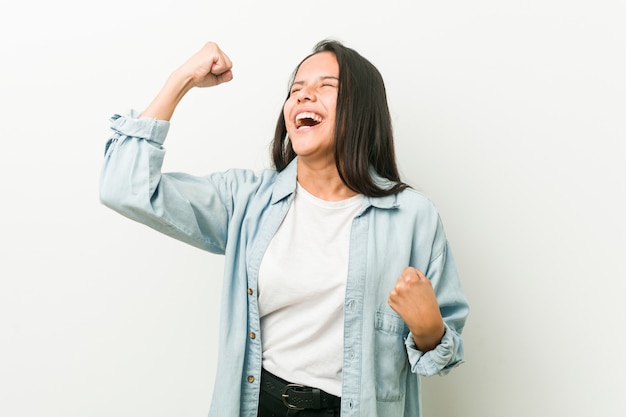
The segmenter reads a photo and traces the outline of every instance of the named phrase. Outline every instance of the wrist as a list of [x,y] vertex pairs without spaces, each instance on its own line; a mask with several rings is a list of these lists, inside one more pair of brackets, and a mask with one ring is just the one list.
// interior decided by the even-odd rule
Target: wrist
[[417,330],[410,329],[413,340],[418,349],[423,352],[427,352],[436,348],[441,342],[445,333],[445,325],[442,321],[436,325],[432,326],[427,329],[415,329]]

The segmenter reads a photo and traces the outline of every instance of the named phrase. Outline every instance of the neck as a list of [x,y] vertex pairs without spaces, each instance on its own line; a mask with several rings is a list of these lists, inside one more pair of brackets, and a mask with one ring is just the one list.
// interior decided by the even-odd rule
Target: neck
[[358,194],[346,186],[341,179],[333,160],[322,163],[318,163],[312,164],[305,159],[299,157],[297,169],[297,178],[300,185],[311,194],[321,199],[329,201],[340,201],[357,195]]

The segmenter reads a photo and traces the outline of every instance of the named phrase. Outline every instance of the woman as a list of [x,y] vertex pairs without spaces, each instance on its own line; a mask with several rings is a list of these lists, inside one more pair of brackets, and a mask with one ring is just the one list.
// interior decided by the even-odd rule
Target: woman
[[214,86],[232,80],[231,60],[216,44],[210,42],[172,73],[158,95],[141,114],[112,117],[113,134],[107,143],[100,190],[102,202],[120,213],[175,238],[211,252],[225,254],[225,264],[217,375],[210,417],[310,415],[375,416],[420,416],[419,375],[445,374],[464,360],[461,334],[468,310],[438,212],[429,199],[400,181],[394,155],[391,124],[383,80],[376,68],[357,52],[334,41],[322,41],[297,67],[278,123],[272,149],[274,167],[257,175],[248,170],[231,170],[199,177],[178,173],[162,173],[163,145],[174,109],[190,88]]

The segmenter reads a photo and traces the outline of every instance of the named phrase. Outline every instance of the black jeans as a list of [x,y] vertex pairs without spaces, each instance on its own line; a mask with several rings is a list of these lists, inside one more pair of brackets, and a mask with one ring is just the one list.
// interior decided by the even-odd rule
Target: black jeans
[[296,410],[289,410],[282,401],[262,389],[260,393],[258,417],[340,417],[340,411],[339,407],[335,408],[316,409]]

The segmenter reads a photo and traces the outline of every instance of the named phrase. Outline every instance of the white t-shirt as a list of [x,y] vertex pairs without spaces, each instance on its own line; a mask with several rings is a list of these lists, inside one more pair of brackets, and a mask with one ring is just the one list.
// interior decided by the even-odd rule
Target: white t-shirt
[[259,272],[259,304],[263,350],[263,367],[270,372],[291,382],[316,387],[337,396],[341,396],[345,286],[347,277],[350,233],[352,221],[361,208],[363,196],[359,195],[340,201],[326,201],[313,196],[298,184],[292,205],[265,253]]

